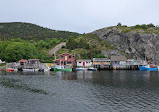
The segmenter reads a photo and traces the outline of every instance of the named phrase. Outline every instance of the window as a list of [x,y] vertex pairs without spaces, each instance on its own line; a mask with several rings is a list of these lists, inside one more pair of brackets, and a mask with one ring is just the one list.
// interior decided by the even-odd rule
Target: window
[[62,59],[64,56],[61,56]]
[[71,59],[71,56],[68,57]]
[[61,64],[63,64],[63,61],[61,61]]
[[67,64],[71,64],[71,61],[67,61]]
[[80,61],[79,63],[81,63]]

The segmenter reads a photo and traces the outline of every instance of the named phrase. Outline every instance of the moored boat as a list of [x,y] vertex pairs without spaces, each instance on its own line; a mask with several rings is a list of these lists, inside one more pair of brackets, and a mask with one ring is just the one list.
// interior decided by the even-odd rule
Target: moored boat
[[6,71],[11,71],[9,72],[17,71],[17,69],[13,68],[6,68]]
[[98,68],[90,67],[86,70],[91,71],[96,71],[97,69]]
[[86,71],[87,69],[88,68],[84,68],[80,67],[82,68],[76,68],[76,71]]
[[28,72],[26,71],[32,72],[39,71],[39,69],[31,68],[23,68],[22,71],[26,72],[24,71]]
[[146,65],[144,66],[139,66],[139,70],[148,71],[158,71],[158,67],[153,65]]
[[70,66],[59,65],[55,67],[54,66],[54,71],[72,71],[72,67]]

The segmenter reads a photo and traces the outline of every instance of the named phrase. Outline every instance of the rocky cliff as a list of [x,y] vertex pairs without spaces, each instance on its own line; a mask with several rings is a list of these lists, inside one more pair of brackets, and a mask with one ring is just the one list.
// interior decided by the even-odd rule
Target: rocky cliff
[[[92,32],[92,34],[96,35],[96,36],[104,41],[106,41],[115,46],[116,48],[116,50],[110,51],[104,51],[104,54],[107,55],[111,56],[112,55],[124,55],[130,58],[139,59],[145,59],[146,56],[146,59],[151,61],[152,63],[159,64],[159,36],[158,32],[157,33],[151,32],[152,33],[146,32],[146,31],[150,31],[148,29],[145,31],[146,30],[141,29],[135,30],[126,30],[126,31],[118,27],[108,27],[110,28],[105,28]],[[158,29],[155,29],[155,31],[158,31],[159,31]],[[151,30],[153,29],[152,27]]]

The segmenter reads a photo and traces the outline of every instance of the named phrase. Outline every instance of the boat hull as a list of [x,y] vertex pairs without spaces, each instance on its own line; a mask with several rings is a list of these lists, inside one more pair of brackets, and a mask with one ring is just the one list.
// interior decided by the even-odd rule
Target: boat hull
[[88,69],[84,68],[76,68],[76,71],[86,71]]
[[152,67],[148,68],[143,66],[139,66],[139,70],[146,71],[158,71],[158,68],[150,68]]
[[21,69],[25,72],[29,72],[27,71],[31,72],[34,72],[40,70],[38,69],[29,69],[23,68],[25,69]]
[[14,71],[14,69],[6,69],[6,71]]
[[89,68],[86,70],[91,71],[97,71],[97,68]]
[[17,71],[17,69],[13,68],[6,68],[6,71],[10,72]]
[[62,69],[54,68],[54,71],[72,71],[72,69]]

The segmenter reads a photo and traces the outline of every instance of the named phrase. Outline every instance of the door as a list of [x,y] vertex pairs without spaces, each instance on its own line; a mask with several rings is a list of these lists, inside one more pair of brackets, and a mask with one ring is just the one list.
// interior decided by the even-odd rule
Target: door
[[83,66],[85,66],[85,62],[83,62]]

